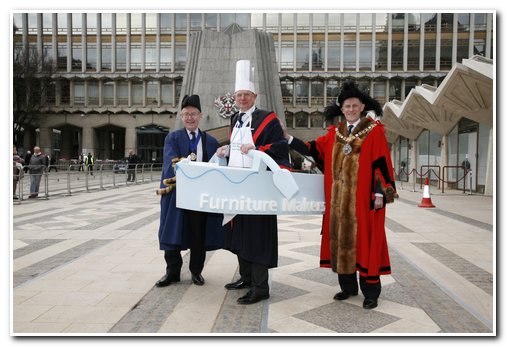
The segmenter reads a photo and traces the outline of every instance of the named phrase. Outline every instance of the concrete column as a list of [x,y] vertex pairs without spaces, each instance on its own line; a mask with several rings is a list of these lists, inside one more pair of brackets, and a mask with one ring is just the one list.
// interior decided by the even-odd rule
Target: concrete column
[[91,152],[95,157],[95,150],[96,150],[94,142],[94,131],[93,127],[89,126],[83,126],[82,131],[82,151],[85,155]]
[[124,156],[127,157],[129,149],[134,149],[137,153],[137,133],[135,127],[127,127],[125,130],[125,143]]
[[493,128],[489,128],[489,136],[487,156],[487,162],[486,175],[484,195],[487,195],[492,196],[494,192],[493,175],[494,170],[495,170],[494,164],[493,149]]
[[[442,137],[440,149],[441,161],[440,167],[446,166],[449,165],[449,154],[447,149],[448,145],[448,135],[445,135]],[[443,173],[441,170],[440,175],[441,175],[440,179],[443,180]],[[445,184],[442,181],[441,184]]]
[[[411,147],[409,155],[410,157],[410,167],[408,168],[408,172],[410,172],[415,169],[417,172],[417,141],[413,140],[410,140],[410,145]],[[412,183],[414,182],[414,174],[412,173],[409,177],[409,182]],[[416,174],[416,178],[417,180],[417,176]]]
[[38,145],[41,149],[42,153],[45,153],[50,154],[51,152],[51,140],[52,128],[43,127],[39,127],[39,138]]

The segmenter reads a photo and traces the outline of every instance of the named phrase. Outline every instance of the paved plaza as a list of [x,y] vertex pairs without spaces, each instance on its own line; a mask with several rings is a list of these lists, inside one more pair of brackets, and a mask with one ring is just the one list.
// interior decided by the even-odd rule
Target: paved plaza
[[26,200],[12,207],[12,249],[11,332],[15,335],[69,334],[128,335],[226,335],[256,334],[273,336],[288,335],[317,335],[322,336],[376,334],[399,335],[436,335],[441,336],[461,334],[491,336],[496,334],[494,206],[493,198],[454,191],[440,192],[432,186],[432,201],[437,208],[427,209],[417,207],[422,197],[422,190],[399,189],[400,199],[388,206],[386,226],[393,273],[382,278],[383,285],[378,307],[370,311],[362,308],[362,294],[341,302],[332,299],[339,290],[337,276],[328,269],[319,268],[321,216],[279,216],[279,266],[270,271],[271,298],[250,306],[237,305],[235,300],[247,290],[227,291],[223,285],[238,278],[237,258],[226,250],[208,251],[203,276],[207,282],[203,287],[192,285],[188,268],[188,252],[184,252],[184,262],[180,283],[157,289],[154,284],[165,272],[163,252],[158,249],[159,197],[155,195],[156,182],[147,182],[102,190],[98,189],[34,200]]

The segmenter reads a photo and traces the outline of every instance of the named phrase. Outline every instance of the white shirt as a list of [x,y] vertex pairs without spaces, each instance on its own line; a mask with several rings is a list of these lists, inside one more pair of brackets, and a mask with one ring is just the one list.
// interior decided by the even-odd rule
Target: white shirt
[[353,125],[352,129],[351,130],[351,134],[352,132],[359,123],[361,120],[361,118],[359,118],[356,122],[352,123],[347,122],[347,129],[349,125]]
[[242,116],[241,120],[243,121],[243,127],[249,126],[251,125],[252,113],[255,111],[256,107],[254,104],[250,109],[245,112],[241,111],[238,113],[246,113]]

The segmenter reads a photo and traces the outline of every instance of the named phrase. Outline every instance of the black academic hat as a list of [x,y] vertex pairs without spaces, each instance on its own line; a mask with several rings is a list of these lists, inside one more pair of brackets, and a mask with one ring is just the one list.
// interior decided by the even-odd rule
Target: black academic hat
[[181,110],[182,109],[188,106],[192,106],[196,108],[201,112],[201,108],[200,99],[198,95],[185,95],[182,100],[181,106]]
[[382,116],[382,108],[380,104],[376,100],[372,98],[368,95],[359,90],[355,83],[351,81],[348,81],[343,83],[341,90],[336,103],[340,107],[339,116],[343,114],[341,110],[343,103],[346,99],[355,97],[359,99],[365,106],[364,111],[368,111],[373,110],[377,116]]

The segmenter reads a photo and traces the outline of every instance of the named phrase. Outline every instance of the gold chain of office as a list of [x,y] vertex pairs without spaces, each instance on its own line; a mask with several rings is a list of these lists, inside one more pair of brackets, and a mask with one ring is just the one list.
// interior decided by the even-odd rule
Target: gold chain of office
[[340,138],[345,144],[343,148],[343,152],[346,156],[352,152],[352,148],[350,144],[351,142],[362,135],[367,133],[373,129],[377,124],[378,123],[373,123],[366,128],[357,133],[353,135],[348,135],[347,137],[343,136],[340,132],[336,131],[336,136]]

